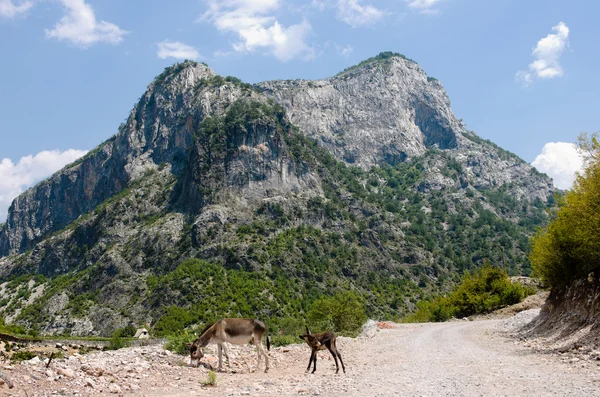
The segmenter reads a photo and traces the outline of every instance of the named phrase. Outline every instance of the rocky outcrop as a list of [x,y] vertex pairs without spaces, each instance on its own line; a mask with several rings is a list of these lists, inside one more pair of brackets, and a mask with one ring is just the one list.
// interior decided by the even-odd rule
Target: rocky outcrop
[[328,148],[337,158],[366,169],[384,162],[395,163],[423,154],[427,148],[436,146],[442,149],[456,148],[461,139],[461,126],[452,113],[448,96],[439,82],[428,78],[420,66],[400,56],[392,56],[386,59],[374,58],[363,65],[328,79],[313,81],[300,80],[273,81],[257,84],[259,89],[285,107],[292,123],[300,127],[302,131]]
[[[452,112],[448,95],[439,81],[428,76],[419,65],[399,54],[383,53],[331,78],[316,81],[298,80],[270,81],[256,85],[262,92],[284,106],[291,121],[310,137],[318,141],[341,161],[367,169],[373,166],[398,163],[424,154],[427,149],[435,147],[446,152],[465,168],[466,186],[478,189],[492,189],[509,183],[514,185],[511,191],[515,198],[531,201],[539,198],[544,203],[554,190],[550,178],[540,174],[531,166],[516,156],[479,137],[465,128]],[[439,170],[430,176],[439,181]]]
[[92,210],[105,200],[126,188],[130,181],[140,176],[149,165],[170,162],[182,165],[192,144],[195,125],[209,112],[221,102],[213,97],[235,96],[236,92],[208,94],[199,100],[195,89],[200,80],[212,77],[216,74],[204,64],[187,62],[176,66],[177,70],[168,70],[154,81],[133,109],[126,123],[122,126],[117,134],[89,153],[82,159],[66,167],[16,198],[9,209],[7,221],[0,234],[0,256],[14,254],[31,248],[45,237],[67,226],[81,215]]

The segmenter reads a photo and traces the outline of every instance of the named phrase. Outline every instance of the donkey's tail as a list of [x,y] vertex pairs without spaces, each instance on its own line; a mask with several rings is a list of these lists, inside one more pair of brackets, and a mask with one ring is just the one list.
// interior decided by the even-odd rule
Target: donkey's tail
[[270,336],[267,335],[266,341],[267,343],[267,350],[270,350],[270,344],[271,346],[270,339],[271,339]]

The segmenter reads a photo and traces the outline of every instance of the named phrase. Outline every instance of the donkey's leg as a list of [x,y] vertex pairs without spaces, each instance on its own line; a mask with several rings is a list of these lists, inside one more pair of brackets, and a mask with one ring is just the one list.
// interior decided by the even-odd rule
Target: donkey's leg
[[342,364],[343,371],[345,374],[345,368],[344,363],[343,363],[341,354],[339,353],[339,349],[338,351],[336,347],[335,350],[335,352],[340,360],[341,366]]
[[316,370],[316,365],[318,357],[318,352],[315,348],[314,352],[313,365],[313,369],[312,373],[314,374]]
[[259,345],[265,358],[265,373],[267,373],[270,368],[270,366],[268,354],[264,349],[261,342],[261,344]]
[[335,349],[335,347],[333,347],[330,345],[326,346],[333,357],[335,361],[336,367],[336,375],[339,371],[339,366],[336,354],[333,349]]
[[[261,358],[261,354],[262,352],[261,347],[260,345],[256,345],[257,357],[257,364],[256,371],[258,371],[260,366]],[[256,338],[254,338],[254,341],[256,341]]]
[[229,356],[228,355],[228,349],[226,345],[227,344],[223,344],[222,346],[223,350],[224,353],[227,361],[228,368],[232,369],[231,368],[231,365]]
[[261,356],[265,356],[265,373],[267,373],[269,369],[269,358],[262,344],[262,337],[257,338],[256,336],[254,339],[256,342],[256,349],[257,347],[258,356],[257,371],[259,370],[260,366]]
[[217,344],[218,350],[218,371],[222,371],[222,344],[220,343]]
[[307,374],[310,370],[310,369],[312,362],[314,355],[315,357],[316,351],[313,349],[311,352],[311,354],[306,372]]

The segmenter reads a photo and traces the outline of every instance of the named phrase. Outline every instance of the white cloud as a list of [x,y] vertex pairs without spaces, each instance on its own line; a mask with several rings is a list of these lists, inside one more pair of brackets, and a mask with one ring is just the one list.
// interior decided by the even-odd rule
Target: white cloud
[[253,52],[259,50],[266,50],[276,57],[279,61],[288,61],[294,59],[301,59],[308,60],[314,58],[315,50],[305,42],[313,27],[306,19],[300,23],[287,27],[279,23],[273,14],[279,7],[279,0],[208,0],[208,9],[198,20],[199,22],[208,21],[214,24],[217,29],[223,32],[233,33],[237,34],[239,41],[233,44],[234,50],[238,52]]
[[63,167],[79,158],[87,153],[87,151],[71,149],[62,152],[57,150],[51,151],[43,151],[33,156],[31,155],[23,157],[15,164],[11,159],[5,158],[0,161],[0,222],[5,221],[8,209],[13,199],[33,184],[49,176]]
[[552,28],[554,32],[539,40],[532,53],[535,59],[529,66],[528,71],[519,71],[516,75],[517,79],[527,85],[530,84],[537,78],[545,79],[563,76],[564,72],[560,63],[560,57],[568,45],[569,28],[562,22],[561,22]]
[[419,13],[432,15],[439,14],[439,9],[434,7],[443,0],[404,0],[408,3],[408,7],[419,11]]
[[112,23],[104,21],[97,22],[93,8],[83,0],[59,0],[66,9],[67,14],[60,19],[52,30],[46,30],[46,37],[69,41],[74,44],[81,47],[86,48],[98,42],[104,42],[112,44],[118,44],[123,40],[123,36],[128,33]]
[[337,0],[337,15],[339,19],[354,27],[369,25],[371,25],[379,21],[385,15],[384,11],[378,9],[371,5],[362,5],[360,0]]
[[547,174],[553,178],[555,187],[562,189],[570,189],[575,179],[575,173],[582,170],[584,164],[584,160],[574,144],[563,142],[549,142],[543,147],[542,151],[531,164],[539,170]]
[[343,56],[348,57],[354,50],[354,48],[352,46],[348,45],[344,47],[339,49],[340,52]]
[[33,6],[33,1],[23,1],[17,0],[14,3],[13,0],[0,0],[0,17],[13,18],[21,14],[23,14],[30,10]]
[[157,54],[159,58],[164,59],[168,58],[185,59],[197,59],[201,57],[198,50],[193,47],[180,42],[177,42],[165,40],[158,43],[157,42],[158,50]]

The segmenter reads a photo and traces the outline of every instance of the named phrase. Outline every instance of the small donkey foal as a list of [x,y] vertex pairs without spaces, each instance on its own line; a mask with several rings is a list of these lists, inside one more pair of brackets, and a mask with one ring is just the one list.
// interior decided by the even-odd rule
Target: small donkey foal
[[314,362],[312,374],[316,371],[317,351],[328,349],[331,354],[334,358],[336,366],[336,375],[339,371],[338,357],[345,374],[345,367],[340,354],[336,347],[336,337],[332,331],[328,331],[316,334],[311,334],[308,328],[306,328],[306,334],[298,336],[302,339],[311,347],[312,351],[308,366],[306,372],[310,370],[311,363]]

